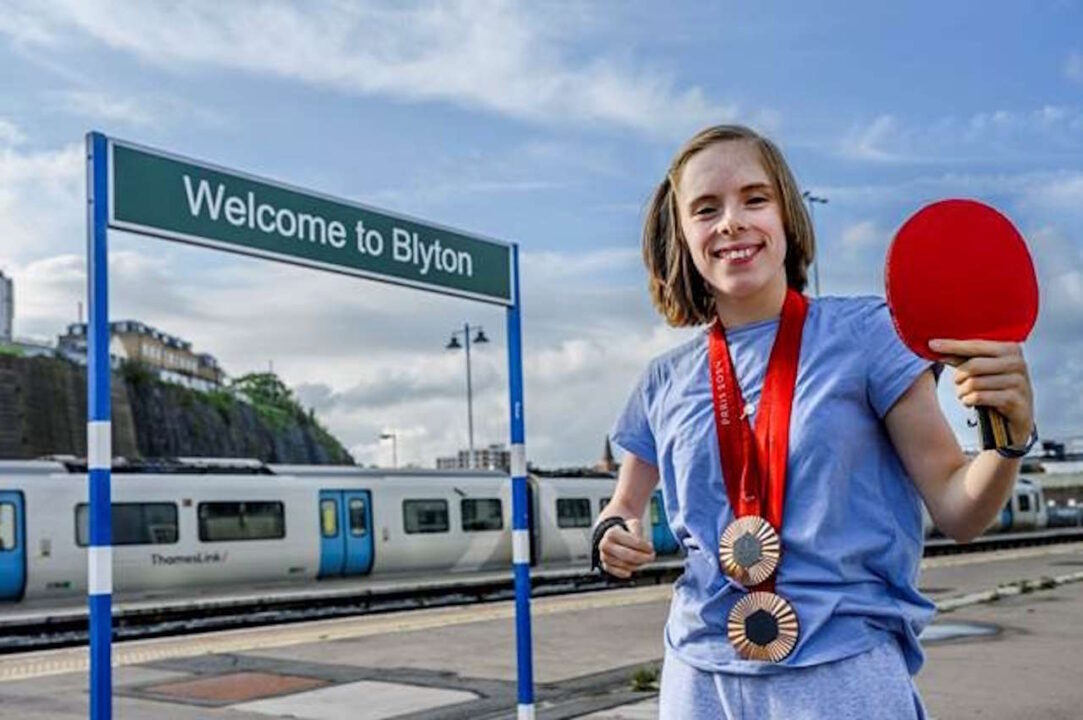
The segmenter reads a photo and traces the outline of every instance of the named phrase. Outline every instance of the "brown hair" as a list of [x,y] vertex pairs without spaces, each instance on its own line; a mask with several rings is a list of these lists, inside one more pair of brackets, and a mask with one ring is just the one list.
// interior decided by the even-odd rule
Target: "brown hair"
[[703,129],[684,144],[674,158],[664,178],[651,197],[645,218],[642,239],[643,258],[648,272],[649,291],[654,304],[672,326],[693,326],[713,320],[713,298],[707,285],[696,269],[681,229],[677,207],[676,184],[685,165],[696,153],[717,142],[740,141],[751,143],[758,150],[761,162],[781,202],[781,213],[787,244],[785,264],[788,286],[802,292],[807,283],[807,267],[813,260],[815,249],[813,228],[794,178],[781,152],[774,143],[747,127],[738,125],[719,125]]

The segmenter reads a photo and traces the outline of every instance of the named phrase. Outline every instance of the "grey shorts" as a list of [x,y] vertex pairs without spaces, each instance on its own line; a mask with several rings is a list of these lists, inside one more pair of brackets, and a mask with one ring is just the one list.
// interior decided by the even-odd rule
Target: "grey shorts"
[[861,654],[835,662],[768,675],[740,675],[702,671],[684,663],[667,650],[662,671],[659,715],[661,720],[924,720],[928,717],[896,642],[889,641]]

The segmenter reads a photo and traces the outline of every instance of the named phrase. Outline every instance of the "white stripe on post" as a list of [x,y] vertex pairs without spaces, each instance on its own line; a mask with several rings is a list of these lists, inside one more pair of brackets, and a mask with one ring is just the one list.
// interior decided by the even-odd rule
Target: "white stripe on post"
[[111,421],[90,421],[87,428],[87,447],[88,469],[111,469]]
[[520,704],[518,707],[518,720],[535,720],[535,706],[532,704]]
[[525,563],[529,565],[530,559],[530,543],[529,530],[513,530],[513,562],[517,564]]
[[112,546],[95,547],[88,547],[88,591],[90,595],[96,595],[111,594],[113,589],[112,574]]
[[524,443],[517,443],[512,445],[510,455],[510,465],[512,477],[525,477],[527,472],[525,445]]

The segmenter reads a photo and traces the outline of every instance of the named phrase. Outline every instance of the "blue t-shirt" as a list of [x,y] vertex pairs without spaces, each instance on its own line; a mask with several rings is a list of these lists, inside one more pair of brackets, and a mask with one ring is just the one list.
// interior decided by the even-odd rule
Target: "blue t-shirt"
[[[687,554],[683,575],[676,581],[665,637],[667,647],[684,661],[703,670],[755,675],[824,663],[861,653],[895,635],[914,675],[924,659],[917,635],[932,618],[934,606],[916,587],[923,546],[921,500],[887,434],[881,418],[931,364],[912,353],[898,338],[884,300],[872,297],[812,299],[804,328],[791,421],[780,562],[775,591],[790,602],[798,617],[800,633],[795,650],[780,664],[740,659],[725,632],[727,614],[744,592],[720,572],[717,550],[721,533],[734,519],[722,477],[713,411],[706,330],[651,362],[616,423],[611,437],[619,446],[658,467],[668,522]],[[727,330],[727,340],[745,403],[758,404],[769,356],[780,321],[774,319]]]

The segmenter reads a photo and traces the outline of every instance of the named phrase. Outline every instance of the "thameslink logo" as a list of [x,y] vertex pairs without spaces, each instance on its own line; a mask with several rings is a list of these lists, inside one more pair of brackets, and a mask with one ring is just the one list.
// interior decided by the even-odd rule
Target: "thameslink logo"
[[152,565],[156,566],[161,565],[169,566],[178,565],[207,564],[216,564],[225,563],[228,558],[228,552],[199,552],[199,553],[180,555],[163,555],[156,553],[152,553],[151,557]]
[[344,201],[136,147],[111,140],[110,227],[145,234],[385,281],[506,305],[512,304],[512,246]]

